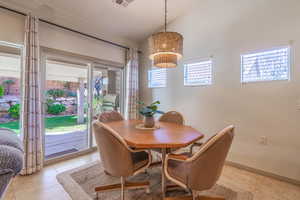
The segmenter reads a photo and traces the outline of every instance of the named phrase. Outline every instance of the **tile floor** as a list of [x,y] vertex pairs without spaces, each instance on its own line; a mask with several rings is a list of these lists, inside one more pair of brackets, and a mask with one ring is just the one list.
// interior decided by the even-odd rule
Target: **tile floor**
[[[61,172],[95,161],[100,159],[97,152],[96,152],[84,156],[47,166],[40,172],[34,175],[24,177],[20,176],[15,178],[9,188],[6,196],[3,200],[72,200],[62,187],[56,180],[56,175]],[[247,190],[253,192],[255,200],[300,200],[300,186],[297,186],[252,173],[229,166],[225,166],[223,173],[219,181],[219,184],[223,184],[235,189]]]

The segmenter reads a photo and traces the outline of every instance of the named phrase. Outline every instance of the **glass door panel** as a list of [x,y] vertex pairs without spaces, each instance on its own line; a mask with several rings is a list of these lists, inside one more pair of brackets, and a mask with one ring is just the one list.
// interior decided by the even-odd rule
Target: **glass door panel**
[[[93,68],[92,93],[92,113],[93,119],[97,119],[102,112],[114,110],[118,112],[122,112],[121,109],[122,91],[121,87],[122,83],[122,71],[119,69],[113,69],[107,68],[95,67]],[[93,135],[93,146],[95,146],[95,140]]]
[[20,131],[21,101],[21,57],[21,49],[7,46],[2,46],[0,42],[0,128],[4,128],[9,129],[14,132],[18,135],[20,135]]
[[45,107],[44,125],[45,129],[45,139],[44,143],[45,151],[45,160],[62,156],[66,154],[74,153],[88,148],[88,115],[88,68],[89,67],[54,61],[48,60],[46,62]]

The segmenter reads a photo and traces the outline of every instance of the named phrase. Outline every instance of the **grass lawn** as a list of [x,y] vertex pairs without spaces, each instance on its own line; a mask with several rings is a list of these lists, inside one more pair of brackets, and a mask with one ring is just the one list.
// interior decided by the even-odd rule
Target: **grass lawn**
[[[86,124],[77,124],[77,116],[58,116],[56,117],[49,117],[45,119],[45,123],[46,133],[63,132],[69,132],[86,129]],[[12,122],[4,123],[0,124],[0,128],[7,128],[12,130],[18,134],[20,133],[20,126],[19,121],[16,121]]]

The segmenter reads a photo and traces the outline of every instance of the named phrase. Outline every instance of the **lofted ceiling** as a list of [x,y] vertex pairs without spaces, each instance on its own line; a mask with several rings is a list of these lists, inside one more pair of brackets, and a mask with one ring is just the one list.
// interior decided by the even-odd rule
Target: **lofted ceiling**
[[[0,0],[0,4],[25,12],[31,12],[39,17],[56,23],[65,26],[90,34],[107,39],[113,40],[116,38],[134,42],[137,43],[145,39],[152,33],[160,29],[164,23],[164,0],[135,0],[125,7],[114,3],[113,0]],[[172,21],[178,16],[182,15],[190,9],[194,0],[168,0],[168,21]]]

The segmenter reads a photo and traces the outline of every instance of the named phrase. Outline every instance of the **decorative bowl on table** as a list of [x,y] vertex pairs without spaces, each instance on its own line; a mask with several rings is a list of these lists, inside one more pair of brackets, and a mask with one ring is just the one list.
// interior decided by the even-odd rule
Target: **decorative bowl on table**
[[155,126],[148,128],[150,127],[145,127],[145,126],[142,122],[141,124],[137,124],[135,127],[136,129],[143,130],[155,130],[160,128],[160,126],[158,125],[153,125]]

